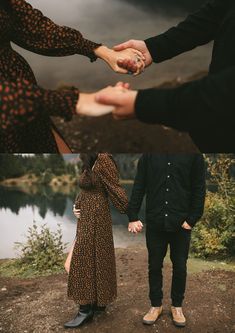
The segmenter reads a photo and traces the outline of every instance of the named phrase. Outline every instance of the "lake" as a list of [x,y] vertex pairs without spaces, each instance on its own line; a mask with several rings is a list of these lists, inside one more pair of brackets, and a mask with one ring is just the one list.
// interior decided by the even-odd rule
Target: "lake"
[[[148,1],[140,0],[136,1],[114,0],[71,0],[67,1],[63,0],[28,0],[35,7],[41,9],[43,13],[59,24],[73,27],[81,31],[86,38],[94,41],[102,43],[110,47],[116,44],[127,40],[131,38],[136,39],[143,39],[154,36],[166,30],[179,22],[186,16],[188,12],[200,6],[203,0],[195,0],[191,1],[181,0],[162,0]],[[207,70],[211,56],[211,45],[207,45],[196,49],[191,52],[181,55],[170,61],[167,61],[162,64],[154,65],[147,69],[143,75],[133,78],[129,76],[124,76],[113,73],[101,59],[94,63],[90,63],[89,59],[82,56],[72,56],[60,58],[56,58],[40,56],[21,49],[17,47],[17,49],[28,61],[32,67],[40,84],[45,87],[52,88],[62,84],[70,84],[78,86],[83,91],[93,91],[108,85],[113,84],[120,80],[124,80],[131,83],[132,87],[140,89],[154,86],[166,80],[171,80],[177,77],[187,77],[202,70]]]
[[[57,230],[59,222],[61,226],[63,235],[63,241],[71,244],[74,239],[76,231],[76,219],[73,214],[72,209],[73,201],[76,195],[75,193],[64,194],[52,192],[50,188],[44,187],[40,188],[40,191],[22,191],[12,188],[11,189],[0,187],[0,196],[1,200],[0,205],[0,259],[7,258],[13,258],[18,254],[14,248],[15,242],[20,242],[25,241],[28,228],[32,225],[34,220],[38,226],[46,223],[52,231]],[[125,215],[121,215],[115,208],[111,206],[115,247],[122,248],[130,246],[145,245],[144,233],[137,236],[127,232],[128,219]],[[133,185],[124,185],[129,196]],[[144,218],[144,205],[141,210],[140,216]]]

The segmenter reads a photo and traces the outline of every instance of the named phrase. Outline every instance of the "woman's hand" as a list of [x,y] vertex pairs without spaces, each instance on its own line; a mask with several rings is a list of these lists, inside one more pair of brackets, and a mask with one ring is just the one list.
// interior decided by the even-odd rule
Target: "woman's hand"
[[76,108],[76,112],[78,115],[91,116],[95,117],[100,116],[102,116],[113,112],[115,108],[114,106],[110,105],[105,105],[96,101],[96,97],[99,93],[110,94],[113,92],[121,92],[128,91],[129,87],[129,83],[124,83],[120,82],[114,87],[110,86],[97,92],[97,93],[80,93],[79,99]]
[[81,215],[81,210],[76,208],[76,205],[73,205],[73,212],[76,218],[79,219],[80,219]]
[[[137,75],[144,71],[145,65],[145,58],[141,52],[132,48],[128,48],[124,50],[118,51],[113,50],[108,48],[105,46],[101,46],[95,50],[95,52],[96,56],[104,60],[115,72],[123,74],[133,73],[133,75]],[[121,64],[124,62],[126,67],[130,68],[134,68],[134,71],[130,71],[126,68],[122,68],[125,66],[120,66],[117,64]],[[130,65],[128,66],[129,61]]]

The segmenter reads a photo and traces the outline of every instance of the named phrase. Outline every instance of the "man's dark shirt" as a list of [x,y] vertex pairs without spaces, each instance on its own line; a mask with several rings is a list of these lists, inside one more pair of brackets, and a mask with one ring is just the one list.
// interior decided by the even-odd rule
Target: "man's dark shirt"
[[212,58],[208,76],[204,79],[184,84],[183,86],[173,89],[153,89],[141,90],[137,96],[136,105],[136,114],[138,119],[144,122],[151,123],[161,123],[178,129],[184,131],[188,131],[195,142],[203,152],[234,152],[235,144],[234,118],[235,108],[235,0],[215,0],[210,1],[197,12],[188,16],[186,20],[162,34],[145,41],[153,59],[157,63],[170,59],[173,57],[214,40],[214,46]]
[[137,221],[139,211],[144,197],[146,194],[146,222],[148,226],[154,226],[156,229],[164,231],[176,231],[180,229],[185,220],[192,228],[201,217],[203,213],[205,197],[205,164],[203,156],[200,154],[145,154],[139,159],[138,168],[128,208],[128,216],[130,222]]

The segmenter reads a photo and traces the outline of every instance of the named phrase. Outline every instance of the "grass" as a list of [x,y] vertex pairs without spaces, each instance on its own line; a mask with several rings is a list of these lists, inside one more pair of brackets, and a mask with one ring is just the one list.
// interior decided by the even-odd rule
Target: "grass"
[[[64,269],[63,265],[60,266],[53,269],[41,271],[37,271],[31,264],[31,266],[24,263],[23,263],[21,259],[3,259],[5,260],[0,260],[0,276],[3,277],[8,277],[27,278],[31,278],[44,276],[48,276],[65,272]],[[65,253],[64,258],[65,261],[67,255]]]
[[[3,277],[31,278],[37,277],[48,276],[56,274],[65,273],[63,265],[60,267],[55,267],[53,270],[37,271],[34,267],[24,264],[21,259],[5,259],[0,261],[0,276]],[[188,270],[189,274],[194,274],[209,270],[218,270],[235,271],[235,258],[231,258],[225,261],[215,260],[206,260],[195,258],[191,255],[188,261]],[[166,260],[167,263],[170,263],[169,255],[167,255]],[[67,254],[64,255],[64,261],[66,258]]]

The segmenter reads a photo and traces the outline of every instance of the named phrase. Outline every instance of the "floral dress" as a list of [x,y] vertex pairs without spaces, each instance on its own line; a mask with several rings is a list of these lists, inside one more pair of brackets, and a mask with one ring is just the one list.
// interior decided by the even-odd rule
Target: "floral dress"
[[[124,189],[120,186],[117,169],[110,155],[106,154],[99,154],[98,158],[93,168],[94,186],[92,189],[82,189],[76,203],[76,207],[81,208],[81,216],[77,223],[77,234],[70,266],[70,271],[68,281],[68,297],[81,305],[97,303],[100,306],[104,306],[112,302],[117,297],[117,288],[115,258],[112,229],[112,224],[109,201],[109,197],[116,208],[122,213],[126,212],[128,203],[128,199]],[[87,181],[87,175],[85,171],[81,176],[80,183],[82,188]]]
[[[78,90],[74,88],[70,88],[58,91],[41,89],[37,84],[33,73],[28,63],[11,47],[11,41],[23,48],[38,54],[49,56],[64,56],[76,54],[81,54],[88,57],[93,61],[97,58],[93,51],[100,45],[83,38],[82,34],[78,31],[67,27],[57,25],[43,15],[40,11],[35,9],[24,0],[1,0],[0,9],[0,153],[32,152],[37,153],[47,152],[50,153],[55,153],[59,152],[55,137],[61,137],[52,122],[49,116],[58,116],[70,121],[74,112],[79,94]],[[4,6],[3,3],[8,3],[8,7]]]

